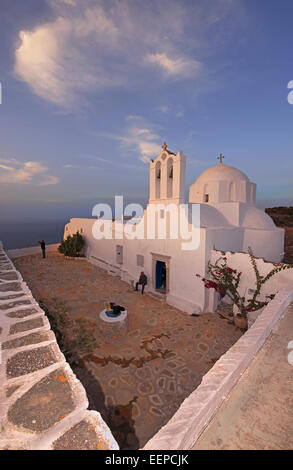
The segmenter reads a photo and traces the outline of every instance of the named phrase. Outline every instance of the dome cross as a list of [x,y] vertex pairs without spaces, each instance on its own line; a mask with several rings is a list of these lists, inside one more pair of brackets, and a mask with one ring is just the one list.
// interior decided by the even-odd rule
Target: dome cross
[[224,155],[220,154],[220,156],[216,158],[221,161],[219,162],[222,163],[223,163],[222,160],[225,158]]

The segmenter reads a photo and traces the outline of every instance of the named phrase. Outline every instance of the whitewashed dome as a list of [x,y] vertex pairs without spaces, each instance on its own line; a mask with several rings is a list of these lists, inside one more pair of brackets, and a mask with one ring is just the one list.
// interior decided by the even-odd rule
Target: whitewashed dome
[[272,230],[276,228],[275,224],[271,217],[262,210],[256,207],[249,206],[247,207],[242,207],[240,213],[240,226],[247,228],[252,228],[264,230]]
[[216,204],[226,202],[239,202],[253,204],[255,203],[255,195],[256,185],[250,182],[248,176],[237,168],[224,164],[222,162],[205,170],[197,179],[194,184],[190,186],[189,195],[189,203],[197,203]]
[[242,180],[243,181],[249,181],[249,178],[241,171],[234,167],[221,163],[209,168],[202,173],[196,181],[195,183],[198,184],[208,183],[210,181],[230,181],[230,182]]

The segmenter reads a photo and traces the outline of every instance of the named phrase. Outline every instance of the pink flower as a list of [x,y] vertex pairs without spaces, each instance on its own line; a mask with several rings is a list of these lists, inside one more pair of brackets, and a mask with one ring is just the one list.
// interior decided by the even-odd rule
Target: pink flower
[[212,288],[217,289],[218,285],[216,282],[212,281],[208,281],[205,285],[206,288]]

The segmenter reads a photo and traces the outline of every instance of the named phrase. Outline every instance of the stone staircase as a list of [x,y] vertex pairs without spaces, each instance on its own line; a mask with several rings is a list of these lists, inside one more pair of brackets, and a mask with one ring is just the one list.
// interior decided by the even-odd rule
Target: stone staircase
[[145,292],[147,293],[147,294],[151,296],[151,297],[161,301],[166,301],[166,294],[161,293],[157,291],[150,290]]

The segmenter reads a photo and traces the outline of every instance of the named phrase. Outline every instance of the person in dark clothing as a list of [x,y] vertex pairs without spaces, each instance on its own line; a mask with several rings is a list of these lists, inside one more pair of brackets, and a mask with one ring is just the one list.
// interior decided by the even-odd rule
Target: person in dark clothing
[[138,291],[138,285],[141,285],[142,286],[141,293],[142,294],[144,293],[144,289],[147,284],[147,276],[143,273],[145,272],[141,272],[139,279],[139,280],[136,284],[136,289],[134,290]]
[[42,257],[45,258],[46,258],[46,248],[45,241],[43,240],[38,242],[40,244],[42,252]]

